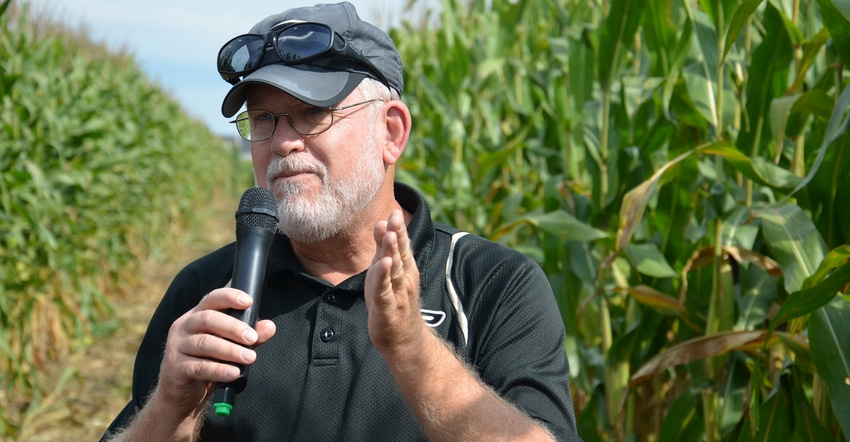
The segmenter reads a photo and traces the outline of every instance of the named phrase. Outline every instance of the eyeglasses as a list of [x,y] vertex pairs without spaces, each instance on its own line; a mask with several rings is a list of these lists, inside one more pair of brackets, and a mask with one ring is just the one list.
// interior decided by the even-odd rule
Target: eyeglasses
[[218,53],[218,71],[223,79],[234,85],[243,77],[259,69],[267,52],[273,49],[279,60],[285,64],[308,64],[325,67],[336,57],[333,66],[340,70],[339,56],[353,61],[367,69],[371,75],[385,84],[389,84],[381,73],[369,60],[326,25],[317,23],[286,23],[281,29],[274,28],[264,35],[254,34],[246,34],[235,37],[224,45]]
[[262,109],[253,109],[241,112],[231,123],[235,124],[241,137],[247,141],[256,142],[268,140],[273,136],[280,117],[286,116],[291,127],[298,133],[302,135],[316,135],[327,131],[334,122],[334,116],[335,112],[378,101],[385,101],[380,99],[373,99],[340,107],[319,107],[304,103],[299,104],[291,108],[288,112],[276,114]]

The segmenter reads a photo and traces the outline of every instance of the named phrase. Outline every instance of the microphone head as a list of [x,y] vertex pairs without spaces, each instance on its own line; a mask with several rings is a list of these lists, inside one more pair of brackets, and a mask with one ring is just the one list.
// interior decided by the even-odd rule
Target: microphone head
[[268,230],[274,235],[279,221],[277,214],[277,202],[274,194],[268,189],[264,188],[254,187],[246,190],[242,196],[236,215],[236,227],[259,227]]

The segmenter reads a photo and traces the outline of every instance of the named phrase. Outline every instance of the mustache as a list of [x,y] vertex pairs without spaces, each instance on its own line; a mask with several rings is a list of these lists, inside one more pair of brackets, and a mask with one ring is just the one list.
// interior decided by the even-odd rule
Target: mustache
[[327,174],[327,169],[320,163],[308,160],[302,156],[296,156],[290,155],[285,157],[278,157],[274,160],[270,162],[267,171],[267,182],[272,183],[277,176],[287,173],[302,172],[309,172],[314,173],[324,181]]

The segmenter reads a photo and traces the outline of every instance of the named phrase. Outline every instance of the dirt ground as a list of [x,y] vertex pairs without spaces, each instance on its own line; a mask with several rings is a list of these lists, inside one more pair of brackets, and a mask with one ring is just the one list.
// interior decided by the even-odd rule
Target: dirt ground
[[233,216],[238,200],[227,204],[228,209],[217,209],[207,217],[204,228],[185,236],[167,256],[144,263],[139,284],[114,303],[116,329],[112,334],[98,338],[89,345],[48,369],[53,379],[47,384],[55,386],[63,374],[70,376],[64,384],[38,405],[42,407],[23,428],[19,441],[97,441],[114,418],[129,400],[133,365],[136,351],[155,308],[173,278],[182,267],[198,257],[234,240],[235,223]]

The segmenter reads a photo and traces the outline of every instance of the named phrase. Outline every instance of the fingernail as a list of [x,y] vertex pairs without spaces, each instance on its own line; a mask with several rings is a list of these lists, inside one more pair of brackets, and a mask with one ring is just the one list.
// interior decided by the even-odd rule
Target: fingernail
[[246,329],[243,333],[243,338],[250,343],[251,343],[255,342],[258,338],[258,334],[254,330],[249,328],[250,329]]
[[252,300],[252,298],[246,294],[241,294],[238,298],[238,302],[242,304],[250,304]]
[[226,371],[226,376],[230,378],[234,378],[238,377],[239,373],[239,369],[235,367],[229,367]]
[[243,349],[241,352],[241,356],[245,361],[249,362],[253,362],[256,358],[256,352],[253,351],[249,349]]

